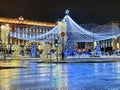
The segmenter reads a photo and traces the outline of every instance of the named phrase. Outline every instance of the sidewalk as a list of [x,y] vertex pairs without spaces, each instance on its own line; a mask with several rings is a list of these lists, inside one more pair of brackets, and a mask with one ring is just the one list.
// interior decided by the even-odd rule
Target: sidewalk
[[55,60],[54,61],[52,60],[53,61],[48,60],[42,61],[38,61],[38,63],[99,63],[112,62],[120,62],[120,57],[115,57],[117,58],[112,57],[106,58],[108,57],[88,57],[90,58],[86,57],[88,58],[84,57],[80,57],[82,58],[66,58],[63,60],[57,60],[59,61]]
[[50,62],[54,63],[58,62],[59,63],[78,63],[89,62],[93,63],[91,62],[119,62],[120,60],[120,56],[114,56],[116,55],[112,56],[107,56],[93,57],[86,56],[76,57],[65,57],[64,60],[57,60],[59,61],[55,60],[53,60],[49,61],[51,60],[47,58],[47,59],[42,60],[39,58],[34,58],[26,57],[22,57],[19,59],[14,59],[8,58],[4,59],[0,59],[0,61],[12,61],[17,60],[15,61],[28,60],[36,60],[40,63],[52,63]]

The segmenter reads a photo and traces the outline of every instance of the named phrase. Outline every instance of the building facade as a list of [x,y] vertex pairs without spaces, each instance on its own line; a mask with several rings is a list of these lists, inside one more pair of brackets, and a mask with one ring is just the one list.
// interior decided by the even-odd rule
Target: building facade
[[[112,51],[112,55],[115,51],[119,51],[120,49],[120,37],[115,36],[115,38],[108,39],[99,41],[100,47],[102,52],[105,53],[110,52],[111,53]],[[84,29],[84,26],[86,30],[87,29],[91,31],[95,30],[94,29],[99,31],[102,30],[106,29],[106,32],[108,29],[108,32],[110,28],[111,29],[115,31],[120,30],[120,22],[118,21],[113,21],[108,23],[107,23],[104,25],[89,24],[89,28],[88,25],[88,24],[81,25]],[[91,51],[95,50],[97,43],[96,42],[92,43],[94,42],[84,42],[86,43],[83,42],[81,43],[79,43],[78,47],[84,51],[87,50],[91,49]],[[95,26],[95,29],[94,27],[92,28],[91,29],[90,25],[93,26]],[[112,27],[104,28],[108,26],[110,26]],[[94,39],[94,36],[93,37]]]
[[[0,18],[0,25],[1,27],[3,26],[9,27],[9,31],[12,32],[14,32],[14,36],[16,37],[12,37],[9,35],[8,35],[7,39],[8,37],[8,41],[6,41],[10,44],[23,45],[24,45],[28,43],[30,41],[27,41],[22,39],[14,38],[17,37],[28,38],[28,37],[31,38],[34,36],[35,36],[35,34],[37,35],[45,33],[52,29],[55,25],[56,24],[52,23],[40,22],[27,20],[25,19],[21,16],[22,17],[17,18],[19,19],[4,18]],[[0,33],[1,33],[0,35],[0,39],[3,44],[1,29],[3,28],[1,28],[0,29]]]
[[[100,45],[102,49],[105,49],[105,51],[114,50],[112,51],[116,50],[120,50],[120,37],[116,37],[115,35],[115,38],[109,39],[104,40],[100,41]],[[113,21],[108,23],[105,25],[110,25],[114,26],[113,30],[119,30],[120,28],[120,22],[118,21]],[[116,34],[117,34],[117,33],[116,32]]]
[[[30,38],[31,38],[38,35],[45,33],[51,30],[55,25],[55,23],[52,23],[40,22],[27,20],[25,19],[21,16],[22,17],[17,18],[19,19],[4,18],[0,18],[0,24],[1,28],[3,26],[9,27],[9,31],[12,32],[14,32],[14,36],[16,37],[9,36],[11,35],[8,35],[8,42],[7,40],[8,44],[24,45],[28,44],[30,42],[23,39],[15,38],[15,37]],[[100,46],[102,50],[103,51],[120,50],[120,37],[115,37],[117,38],[109,39],[108,39],[100,41]],[[96,47],[96,43],[91,43],[87,42],[89,43],[79,43],[79,46],[78,47],[85,50],[86,49],[92,49],[94,45],[94,49]],[[118,28],[120,28],[120,22],[118,22],[114,21],[116,22],[112,22],[105,24],[108,25],[113,25],[117,27]],[[1,41],[0,43],[3,43],[1,29],[0,27],[0,41]]]

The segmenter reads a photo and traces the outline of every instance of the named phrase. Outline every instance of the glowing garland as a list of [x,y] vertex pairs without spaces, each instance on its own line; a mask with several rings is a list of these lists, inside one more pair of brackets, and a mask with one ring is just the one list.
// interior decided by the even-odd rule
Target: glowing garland
[[[120,36],[120,28],[117,27],[112,25],[96,25],[94,24],[90,26],[90,24],[82,26],[88,28],[88,30],[83,28],[77,24],[71,19],[69,15],[67,15],[63,18],[62,22],[68,24],[69,21],[69,25],[71,29],[69,31],[66,26],[66,30],[67,34],[69,32],[71,32],[72,37],[75,42],[90,42],[104,40],[114,38]],[[10,34],[11,36],[19,39],[30,40],[30,41],[33,40],[48,42],[49,41],[51,42],[55,40],[53,39],[57,37],[58,39],[59,37],[59,41],[61,41],[61,37],[59,33],[61,28],[59,24],[57,25],[53,28],[53,29],[48,32],[44,34],[35,34],[35,32],[31,32],[32,36],[30,38],[30,35],[26,36],[28,37],[22,37],[27,35],[25,34],[29,34],[27,32],[21,34],[23,35],[16,36],[15,33],[19,33],[22,31],[18,32],[11,32]],[[68,35],[67,37],[69,37]]]

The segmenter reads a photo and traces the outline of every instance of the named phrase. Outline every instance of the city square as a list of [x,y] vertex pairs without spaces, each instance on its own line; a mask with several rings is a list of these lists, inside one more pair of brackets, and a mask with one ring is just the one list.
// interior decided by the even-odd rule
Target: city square
[[[97,24],[93,22],[96,19],[93,19],[87,23],[80,23],[79,20],[76,20],[74,14],[72,10],[66,9],[63,12],[64,16],[59,18],[58,16],[54,22],[47,22],[50,20],[54,20],[55,18],[51,18],[47,21],[43,21],[31,20],[26,19],[23,15],[29,15],[25,14],[16,18],[12,18],[0,17],[0,90],[119,90],[120,88],[120,21],[112,21],[102,24]],[[102,19],[99,23],[106,19]]]

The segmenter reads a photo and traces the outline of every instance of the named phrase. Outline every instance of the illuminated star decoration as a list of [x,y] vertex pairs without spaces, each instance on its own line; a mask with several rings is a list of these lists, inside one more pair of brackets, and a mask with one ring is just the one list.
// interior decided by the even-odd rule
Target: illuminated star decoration
[[68,9],[64,12],[68,15],[69,14],[69,10]]

